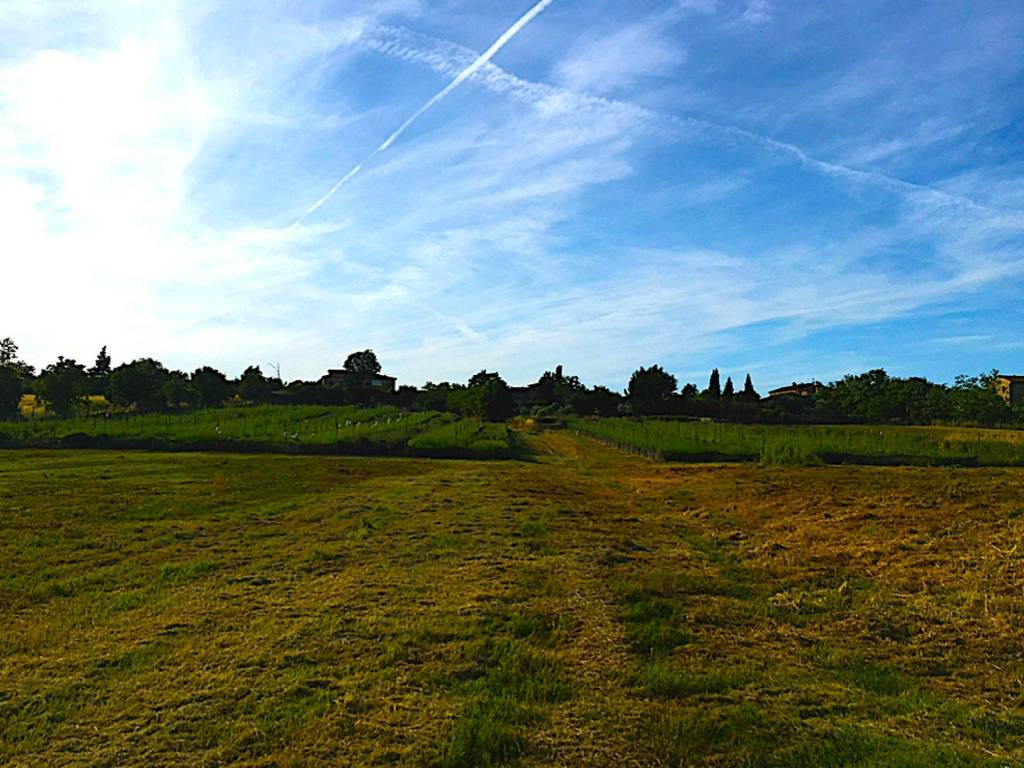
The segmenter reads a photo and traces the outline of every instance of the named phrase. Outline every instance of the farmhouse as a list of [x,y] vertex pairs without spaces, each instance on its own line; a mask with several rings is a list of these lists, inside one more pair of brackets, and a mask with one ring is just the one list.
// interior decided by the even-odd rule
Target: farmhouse
[[994,380],[995,392],[1008,404],[1013,405],[1024,404],[1024,375],[997,375]]
[[397,378],[383,374],[357,371],[351,371],[343,369],[329,369],[326,375],[322,376],[319,381],[322,386],[331,387],[365,387],[384,392],[395,392]]
[[793,382],[792,384],[771,390],[768,394],[768,398],[793,397],[811,397],[817,394],[823,386],[820,382],[815,382],[801,383]]

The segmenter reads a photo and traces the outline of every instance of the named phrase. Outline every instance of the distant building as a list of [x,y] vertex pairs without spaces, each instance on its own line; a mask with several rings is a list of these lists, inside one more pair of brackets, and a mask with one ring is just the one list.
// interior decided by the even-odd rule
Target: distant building
[[374,389],[384,392],[395,392],[397,379],[384,374],[363,372],[340,369],[331,369],[318,381],[324,387],[360,386]]
[[823,385],[819,382],[800,383],[794,382],[792,384],[771,390],[768,394],[768,398],[793,397],[813,397],[822,389]]
[[994,380],[995,392],[1008,404],[1013,405],[1024,404],[1024,376],[1020,375],[997,375]]

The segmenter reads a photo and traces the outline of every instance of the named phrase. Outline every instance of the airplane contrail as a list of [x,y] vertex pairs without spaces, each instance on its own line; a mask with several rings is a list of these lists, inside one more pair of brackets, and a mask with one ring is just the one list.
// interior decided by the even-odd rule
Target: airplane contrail
[[538,15],[548,7],[554,0],[541,0],[510,27],[482,54],[461,72],[444,88],[417,110],[381,144],[362,161],[341,178],[331,189],[312,205],[294,222],[285,231],[291,231],[303,223],[307,218],[321,207],[350,180],[361,171],[364,166],[377,155],[385,151],[418,119],[484,66],[511,40]]

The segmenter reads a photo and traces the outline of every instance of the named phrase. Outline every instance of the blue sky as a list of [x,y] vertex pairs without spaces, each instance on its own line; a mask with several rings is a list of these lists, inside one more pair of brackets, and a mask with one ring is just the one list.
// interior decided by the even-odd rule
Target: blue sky
[[347,0],[343,2],[130,2],[126,0],[0,1],[0,208],[3,227],[0,335],[14,337],[27,360],[41,366],[61,354],[89,361],[105,343],[117,362],[148,354],[184,370],[211,363],[233,374],[252,363],[280,362],[284,378],[316,377],[353,350],[371,346],[402,383],[464,379],[485,366],[520,384],[559,364],[587,381],[622,388],[634,367],[658,362],[682,378],[703,384],[712,365],[739,380],[748,369],[761,390],[797,379],[831,379],[875,367],[942,380],[991,368],[1024,373],[1024,19],[1018,0],[923,2],[736,0],[553,0],[484,65],[421,116],[314,211],[309,209],[528,12],[535,3],[470,0]]

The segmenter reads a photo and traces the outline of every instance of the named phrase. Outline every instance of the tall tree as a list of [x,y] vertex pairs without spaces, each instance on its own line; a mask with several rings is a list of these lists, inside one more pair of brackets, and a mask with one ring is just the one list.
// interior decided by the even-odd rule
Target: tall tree
[[740,396],[743,400],[751,402],[758,402],[760,399],[760,395],[755,389],[749,372],[746,376],[743,389]]
[[725,385],[723,389],[722,394],[723,399],[730,400],[735,396],[735,389],[731,377],[727,377]]
[[204,407],[215,407],[223,404],[230,395],[230,386],[226,375],[214,368],[207,366],[194,370],[191,376],[191,384],[200,405]]
[[265,403],[270,400],[272,389],[270,383],[263,375],[259,366],[250,366],[243,373],[238,385],[238,393],[242,399],[252,403]]
[[504,421],[513,414],[514,406],[510,390],[499,374],[482,370],[473,376],[465,388],[454,389],[449,393],[448,402],[456,411],[465,415],[474,416],[490,421]]
[[1009,419],[1013,411],[1008,405],[996,392],[994,384],[997,371],[973,377],[963,375],[956,377],[955,382],[950,391],[950,395],[954,417],[961,422],[989,424],[996,424]]
[[665,413],[668,409],[669,399],[676,390],[678,383],[676,378],[657,365],[653,365],[649,368],[641,367],[632,374],[627,389],[627,393],[634,412],[639,415],[643,415]]
[[577,376],[565,376],[563,370],[563,366],[559,365],[554,372],[546,371],[537,382],[528,387],[528,401],[530,405],[544,405],[555,404],[568,407],[581,398],[585,397],[586,389]]
[[344,370],[355,373],[370,374],[377,374],[381,372],[382,368],[378,360],[376,355],[372,349],[368,349],[361,351],[351,353],[346,359],[344,365]]
[[99,377],[106,377],[111,371],[111,358],[107,352],[107,347],[103,346],[97,356],[94,365],[90,368],[88,372],[90,376]]
[[573,402],[573,408],[577,413],[604,416],[613,416],[617,414],[623,401],[622,395],[598,384],[591,389],[584,388]]
[[35,372],[34,368],[18,358],[18,345],[9,337],[0,340],[0,366],[4,366],[11,369],[23,380],[32,378]]
[[443,411],[449,408],[448,401],[452,393],[463,387],[460,385],[447,382],[435,383],[429,380],[417,394],[417,403],[420,408],[427,410]]
[[180,370],[168,371],[162,385],[161,390],[168,407],[173,410],[195,402],[197,395],[190,382],[188,375]]
[[23,392],[23,381],[11,365],[0,365],[0,419],[9,419],[18,415],[20,403]]
[[470,378],[468,382],[468,387],[470,388],[485,385],[491,382],[497,382],[504,383],[504,381],[498,372],[489,372],[485,370],[481,370]]
[[89,384],[90,394],[97,395],[107,395],[107,391],[109,382],[109,376],[111,372],[111,359],[107,352],[107,347],[103,346],[97,356],[94,364],[87,372],[89,379]]
[[720,399],[722,395],[719,370],[716,367],[711,374],[708,387],[703,394],[712,399]]
[[15,362],[18,358],[18,347],[11,337],[6,337],[0,340],[0,364],[5,366]]
[[38,393],[47,407],[62,416],[69,416],[78,405],[82,404],[88,391],[88,381],[84,366],[71,359],[66,359],[61,355],[56,363],[49,365],[42,371],[37,386]]
[[171,375],[160,362],[149,358],[143,358],[119,366],[112,371],[109,377],[108,394],[115,403],[133,407],[140,411],[156,411],[164,409],[168,402],[165,387]]

